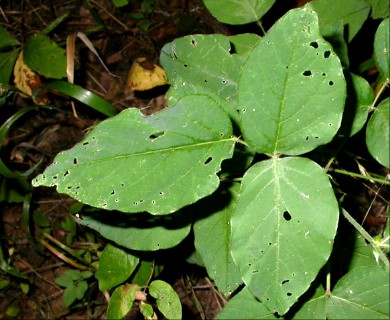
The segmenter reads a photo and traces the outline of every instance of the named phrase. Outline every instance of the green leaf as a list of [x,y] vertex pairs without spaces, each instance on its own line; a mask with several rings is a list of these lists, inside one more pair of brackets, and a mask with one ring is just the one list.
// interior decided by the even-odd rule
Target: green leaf
[[271,311],[275,311],[282,315],[286,313],[292,304],[307,290],[330,255],[337,227],[339,211],[337,202],[327,176],[321,167],[310,160],[303,158],[276,158],[258,163],[250,168],[244,176],[239,199],[231,221],[232,233],[231,251],[244,282],[252,293],[264,303]]
[[62,152],[55,158],[54,163],[33,181],[33,185],[57,186],[58,192],[65,193],[84,203],[101,208],[126,212],[138,212],[147,211],[153,214],[169,214],[210,194],[216,190],[219,184],[217,173],[220,169],[222,160],[232,157],[235,138],[231,137],[232,132],[231,123],[226,113],[209,97],[201,95],[185,96],[173,107],[166,109],[146,118],[137,109],[127,109],[115,117],[108,119],[96,126],[84,140],[68,151]]
[[275,1],[276,0],[247,0],[243,1],[237,0],[204,0],[204,4],[214,17],[221,22],[235,25],[244,24],[260,20],[263,15],[271,8]]
[[121,319],[125,317],[127,313],[131,310],[133,303],[135,299],[136,292],[138,291],[139,287],[134,285],[126,284],[115,289],[112,295],[108,308],[107,315],[107,319]]
[[248,320],[253,319],[253,320],[262,319],[277,319],[273,313],[266,308],[266,306],[253,296],[250,292],[246,286],[245,288],[231,299],[224,307],[221,312],[217,315],[216,320],[227,319],[227,320],[236,319],[244,319]]
[[331,140],[340,126],[345,97],[345,83],[339,58],[333,53],[331,46],[320,37],[315,13],[305,9],[296,9],[291,11],[281,18],[252,51],[243,68],[238,90],[238,99],[241,110],[242,123],[241,127],[245,140],[258,153],[280,153],[293,155],[305,153]]
[[234,53],[240,56],[244,63],[249,54],[253,49],[259,42],[261,39],[258,35],[249,33],[244,33],[246,34],[240,34],[232,36],[229,36],[229,40],[231,43],[232,48]]
[[156,267],[154,262],[151,261],[141,260],[132,276],[132,283],[136,284],[142,287],[143,286],[147,286],[149,282],[150,279],[154,276],[155,276],[154,272]]
[[112,0],[113,3],[115,7],[119,8],[120,7],[126,6],[127,5],[129,1],[127,0]]
[[95,214],[91,215],[83,214],[83,220],[76,220],[80,224],[88,227],[97,231],[104,237],[126,248],[135,250],[150,251],[171,248],[179,243],[189,234],[191,227],[191,216],[187,212],[175,213],[169,216],[152,216],[148,214],[141,214],[129,215],[117,213],[113,213],[107,214],[105,211],[102,215]]
[[58,47],[49,37],[38,34],[27,38],[23,51],[23,57],[25,62],[31,69],[48,78],[60,79],[66,77],[66,62],[65,49]]
[[299,310],[294,316],[297,319],[389,319],[390,312],[389,289],[389,272],[382,267],[376,266],[355,268],[338,281],[334,289],[331,293],[330,297],[327,297],[323,288],[319,289],[316,295]]
[[20,50],[19,49],[15,49],[13,50],[4,52],[0,52],[0,69],[2,70],[0,74],[0,84],[6,85],[10,84],[10,80],[13,70],[15,62],[18,56]]
[[216,35],[192,35],[177,39],[163,47],[160,57],[160,61],[167,75],[170,84],[174,84],[178,80],[185,86],[196,86],[203,87],[223,98],[229,101],[235,99],[240,68],[242,64],[238,55],[230,53],[231,48],[231,44],[227,36],[215,34]]
[[385,19],[387,20],[382,21],[377,30],[375,35],[374,44],[374,51],[376,62],[380,71],[381,75],[385,78],[390,79],[390,62],[389,64],[390,56],[390,43],[389,18]]
[[374,94],[373,90],[368,82],[363,78],[357,75],[351,73],[346,75],[347,81],[347,97],[344,114],[343,115],[343,121],[340,129],[340,133],[345,135],[349,137],[355,134],[361,130],[366,123],[371,106],[374,100]]
[[99,268],[95,275],[99,282],[99,287],[100,291],[105,291],[110,289],[120,284],[130,277],[133,272],[137,266],[139,262],[139,258],[132,255],[120,248],[112,245],[111,244],[107,244],[99,260]]
[[0,49],[2,49],[8,47],[15,46],[20,44],[19,41],[18,41],[12,37],[8,31],[0,25]]
[[345,0],[341,1],[325,0],[313,0],[311,5],[317,13],[319,17],[319,21],[322,35],[325,36],[328,34],[328,29],[341,20],[347,27],[348,35],[347,33],[348,42],[351,42],[352,40],[361,28],[369,15],[370,7],[364,0]]
[[209,276],[214,280],[219,290],[227,296],[231,294],[242,282],[235,264],[230,253],[230,240],[231,236],[230,223],[231,216],[235,209],[240,185],[236,183],[228,190],[222,190],[218,193],[214,193],[212,198],[207,198],[199,203],[197,220],[194,224],[195,247],[197,251],[201,256]]
[[366,143],[369,151],[372,156],[380,163],[384,166],[388,168],[390,167],[390,145],[389,141],[390,123],[390,98],[387,98],[380,103],[375,110],[369,121],[367,125],[366,134]]
[[388,0],[363,0],[371,6],[371,17],[374,19],[386,18],[389,17],[390,1]]
[[180,300],[177,294],[169,284],[161,280],[155,280],[150,284],[149,289],[149,294],[157,300],[157,304],[158,308],[164,316],[165,318],[170,319],[182,319],[182,309],[181,305]]
[[60,92],[60,93],[65,94],[83,103],[96,110],[109,117],[116,115],[118,112],[112,105],[92,92],[77,85],[63,81],[53,81],[46,84],[34,91],[33,96],[34,98],[38,96],[41,91],[48,89]]
[[140,310],[143,316],[148,320],[152,320],[153,318],[154,313],[153,308],[150,304],[142,303],[141,302],[140,309]]

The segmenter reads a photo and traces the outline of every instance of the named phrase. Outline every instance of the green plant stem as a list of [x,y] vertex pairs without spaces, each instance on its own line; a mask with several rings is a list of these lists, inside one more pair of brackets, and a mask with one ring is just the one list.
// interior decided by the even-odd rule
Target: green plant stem
[[329,297],[331,296],[331,270],[330,263],[328,260],[327,264],[327,268],[326,283],[326,296]]
[[388,259],[385,254],[382,250],[375,242],[373,238],[365,231],[363,227],[358,224],[357,222],[345,209],[341,208],[342,212],[344,216],[358,231],[373,247],[376,252],[377,252],[379,257],[382,261],[387,269],[389,270],[390,266],[390,264]]
[[361,179],[369,180],[381,183],[388,185],[390,185],[390,180],[387,179],[387,177],[383,178],[377,178],[356,173],[350,172],[345,170],[337,169],[333,169],[334,172],[346,175],[358,178],[363,178]]
[[370,111],[373,111],[375,108],[375,106],[382,93],[384,92],[385,88],[389,85],[390,81],[390,79],[387,78],[384,82],[378,93],[375,98],[370,108]]

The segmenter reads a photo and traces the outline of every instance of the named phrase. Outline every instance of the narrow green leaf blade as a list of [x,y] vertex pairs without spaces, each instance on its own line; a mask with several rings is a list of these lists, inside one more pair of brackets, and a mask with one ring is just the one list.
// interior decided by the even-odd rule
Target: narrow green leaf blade
[[25,62],[31,69],[48,78],[57,79],[66,77],[66,60],[65,51],[63,48],[59,47],[45,35],[36,34],[27,38],[23,51],[23,57]]
[[227,319],[225,320],[238,319],[252,320],[265,319],[277,319],[273,313],[262,303],[251,294],[247,287],[246,287],[231,299],[224,307],[221,312],[217,315],[216,320]]
[[34,91],[33,97],[37,97],[42,90],[50,89],[61,93],[69,96],[83,103],[107,116],[111,117],[117,114],[118,112],[112,105],[105,100],[100,97],[92,92],[77,85],[68,82],[62,81],[53,81],[46,84]]
[[329,142],[334,136],[340,126],[345,97],[345,83],[340,62],[329,44],[322,39],[319,34],[317,17],[315,13],[307,9],[297,9],[291,11],[281,18],[252,51],[243,68],[238,90],[238,101],[241,108],[242,124],[241,128],[246,142],[256,151],[260,153],[280,153],[294,155],[301,154],[312,150],[322,144]]
[[111,297],[107,312],[107,319],[121,319],[125,317],[127,313],[131,310],[133,303],[135,299],[136,292],[138,291],[138,286],[126,284],[115,289]]
[[188,234],[191,228],[191,217],[189,214],[177,213],[167,216],[160,216],[140,215],[136,214],[131,216],[123,214],[113,213],[107,214],[105,211],[102,215],[94,214],[89,215],[83,214],[83,219],[77,220],[79,224],[86,226],[98,232],[104,237],[126,248],[134,250],[151,251],[170,248],[181,242]]
[[387,98],[378,105],[370,119],[367,126],[366,137],[366,143],[369,151],[372,156],[380,163],[384,166],[388,168],[390,167],[390,144],[389,140],[390,124],[390,98]]
[[153,214],[169,214],[210,194],[218,188],[219,180],[217,174],[220,170],[222,161],[232,156],[235,139],[231,137],[232,131],[230,118],[210,97],[199,95],[183,97],[174,107],[168,108],[149,117],[145,117],[136,109],[127,109],[115,117],[106,120],[100,124],[80,143],[70,150],[61,153],[55,158],[54,163],[33,181],[33,186],[56,186],[59,192],[68,194],[78,200],[96,207],[125,212],[138,212],[147,211]]
[[182,309],[181,305],[180,300],[177,294],[169,284],[161,280],[155,280],[150,284],[149,288],[149,292],[152,297],[156,298],[158,308],[164,316],[165,318],[170,319],[182,319]]
[[230,241],[231,235],[230,224],[231,216],[236,206],[240,185],[235,182],[229,189],[214,193],[212,198],[207,198],[203,201],[199,203],[198,215],[201,213],[193,227],[195,239],[195,248],[200,255],[209,275],[215,282],[219,290],[227,296],[231,294],[242,282],[237,269],[230,252]]
[[381,74],[385,78],[390,79],[390,62],[389,64],[390,56],[390,34],[389,27],[390,29],[389,21],[389,17],[380,24],[376,32],[374,42],[374,52],[376,61]]
[[275,1],[276,0],[244,0],[246,1],[238,0],[204,0],[204,4],[214,17],[221,22],[234,25],[244,24],[260,20],[263,15],[271,8]]
[[133,272],[137,266],[140,258],[134,256],[120,248],[112,245],[111,244],[107,244],[99,260],[99,268],[95,275],[99,282],[99,287],[100,291],[104,291],[108,290],[125,281]]
[[231,251],[244,282],[252,293],[258,298],[271,310],[283,315],[309,287],[330,255],[337,227],[339,211],[337,202],[327,176],[321,167],[310,160],[303,158],[284,158],[264,161],[252,166],[244,176],[240,195],[237,206],[232,218],[232,238]]

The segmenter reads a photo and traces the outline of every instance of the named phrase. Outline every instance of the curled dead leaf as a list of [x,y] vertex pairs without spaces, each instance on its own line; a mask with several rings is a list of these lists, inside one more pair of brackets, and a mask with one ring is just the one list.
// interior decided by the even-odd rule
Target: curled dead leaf
[[152,62],[147,60],[145,57],[140,57],[135,60],[132,65],[130,69],[127,81],[128,86],[133,90],[139,91],[143,91],[151,89],[158,86],[167,85],[167,77],[164,70],[159,66]]

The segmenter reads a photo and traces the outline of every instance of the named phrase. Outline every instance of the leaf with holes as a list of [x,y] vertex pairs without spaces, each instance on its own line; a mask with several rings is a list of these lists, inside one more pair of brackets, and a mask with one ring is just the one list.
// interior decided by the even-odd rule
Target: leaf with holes
[[246,1],[238,0],[204,0],[204,4],[214,17],[221,22],[235,25],[248,23],[253,22],[260,20],[263,15],[271,8],[275,1],[276,0],[244,0]]
[[236,139],[232,136],[232,126],[228,116],[215,101],[204,95],[190,95],[182,98],[176,105],[146,118],[137,109],[128,109],[116,116],[101,123],[80,143],[68,151],[62,152],[55,158],[54,163],[33,181],[34,186],[57,186],[58,192],[67,194],[82,202],[93,206],[110,210],[118,210],[126,213],[147,211],[153,214],[169,214],[210,194],[216,190],[219,184],[218,174],[223,160],[231,157]]
[[223,98],[227,100],[235,99],[240,68],[242,63],[238,56],[230,53],[231,48],[231,44],[227,36],[219,35],[192,35],[177,39],[163,47],[160,57],[161,63],[168,77],[169,83],[175,84],[177,76],[183,85],[196,86],[203,87]]
[[258,163],[250,168],[244,176],[240,195],[235,212],[232,217],[232,240],[231,249],[234,260],[238,266],[241,276],[251,292],[265,304],[269,309],[283,315],[309,287],[330,255],[338,223],[338,205],[327,176],[321,167],[309,159],[303,158],[275,158]]
[[345,83],[339,58],[333,53],[331,46],[321,38],[319,34],[317,16],[313,11],[298,9],[292,10],[279,20],[269,32],[252,51],[243,68],[238,89],[238,101],[241,108],[242,122],[241,127],[246,142],[256,151],[260,153],[280,153],[293,155],[305,153],[331,140],[340,126],[345,98]]
[[161,249],[165,249],[173,247],[179,243],[189,234],[191,227],[191,215],[186,212],[180,212],[167,216],[153,216],[144,213],[140,214],[129,215],[118,213],[112,213],[108,214],[104,212],[100,214],[93,214],[89,215],[84,213],[81,219],[76,220],[80,224],[86,226],[98,232],[102,236],[125,248],[134,250],[153,251]]
[[389,273],[385,268],[378,266],[368,266],[353,269],[337,282],[329,297],[326,295],[325,291],[321,286],[317,289],[316,294],[293,316],[297,319],[314,319],[318,318],[325,319],[389,319],[390,314],[389,309],[390,304],[389,297]]
[[212,198],[206,198],[198,203],[198,219],[194,224],[195,248],[200,255],[209,275],[215,282],[219,290],[227,296],[231,294],[242,282],[241,278],[239,277],[237,268],[231,256],[230,249],[230,240],[231,236],[230,223],[231,216],[235,208],[237,200],[240,185],[236,182],[227,190],[222,190],[216,192]]
[[102,292],[110,289],[120,284],[130,277],[130,276],[137,266],[140,259],[125,251],[121,248],[114,246],[110,244],[107,244],[102,253],[99,260],[99,268],[95,275],[99,282],[99,288]]
[[389,139],[390,125],[390,97],[381,102],[375,110],[367,125],[366,138],[366,143],[369,151],[372,156],[380,163],[384,166],[388,168],[390,167],[390,143]]

